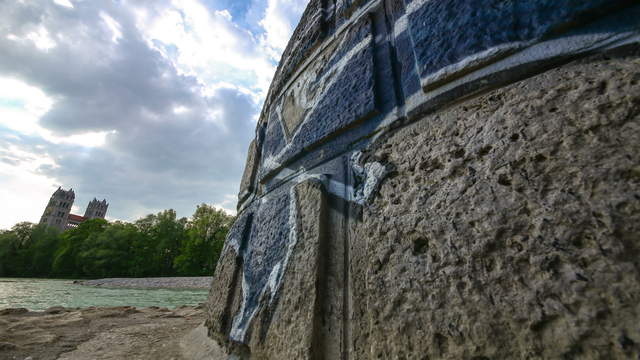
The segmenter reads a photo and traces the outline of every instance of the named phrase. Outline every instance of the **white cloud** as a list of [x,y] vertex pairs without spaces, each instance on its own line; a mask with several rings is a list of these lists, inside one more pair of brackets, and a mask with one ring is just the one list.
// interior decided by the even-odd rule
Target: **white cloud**
[[306,6],[308,1],[292,0],[268,0],[267,6],[264,18],[260,21],[260,25],[265,29],[265,42],[270,47],[279,55],[284,49],[294,29],[298,22],[299,18]]
[[68,0],[53,0],[54,3],[64,7],[73,8],[74,8],[73,4]]
[[86,147],[98,147],[104,145],[109,134],[114,134],[115,130],[107,131],[100,131],[96,132],[88,131],[79,134],[57,135],[47,129],[42,127],[39,123],[40,118],[50,110],[55,103],[53,99],[38,88],[12,78],[0,78],[0,124],[12,130],[24,135],[37,135],[50,142],[56,144],[63,144],[76,145]]
[[57,45],[55,41],[51,38],[47,29],[42,26],[41,25],[38,29],[27,34],[25,38],[33,42],[33,43],[39,50],[47,51],[53,48]]
[[117,44],[120,38],[121,40],[122,37],[121,26],[117,21],[107,14],[103,12],[100,12],[100,16],[103,21],[111,32],[112,34],[111,41]]
[[55,144],[62,144],[75,145],[83,147],[90,148],[101,147],[105,145],[108,136],[118,133],[114,130],[111,131],[87,132],[80,134],[76,134],[65,136],[58,136],[54,135],[49,132],[43,134],[44,139],[51,142]]
[[173,109],[174,114],[180,114],[185,113],[189,111],[189,108],[184,106],[180,106],[182,105],[178,106],[174,106]]
[[0,209],[0,229],[6,229],[21,221],[39,222],[40,216],[52,192],[52,183],[56,181],[37,172],[38,168],[43,165],[55,166],[54,161],[49,157],[27,152],[13,146],[0,146],[0,151],[5,154],[0,162],[0,177],[2,181],[0,188],[0,198],[2,202]]
[[26,134],[35,134],[42,130],[38,123],[39,119],[52,107],[54,103],[53,99],[38,88],[27,84],[19,80],[5,77],[0,77],[0,124],[10,129]]
[[138,28],[147,40],[150,46],[158,50],[183,74],[195,76],[203,86],[205,91],[212,88],[216,88],[218,83],[231,82],[240,87],[249,88],[257,100],[265,94],[275,69],[275,64],[264,47],[252,33],[236,25],[228,11],[210,11],[197,0],[173,0],[169,6],[157,8],[153,12],[140,9],[136,11]]
[[57,43],[53,40],[49,34],[48,30],[42,26],[39,26],[38,28],[31,31],[25,34],[21,37],[13,33],[6,34],[7,39],[17,43],[25,43],[29,42],[39,49],[46,52],[53,48],[57,47]]
[[227,214],[235,216],[237,212],[236,208],[237,196],[234,194],[227,194],[226,196],[225,194],[223,201],[217,204],[213,204],[214,207],[222,210],[226,212]]

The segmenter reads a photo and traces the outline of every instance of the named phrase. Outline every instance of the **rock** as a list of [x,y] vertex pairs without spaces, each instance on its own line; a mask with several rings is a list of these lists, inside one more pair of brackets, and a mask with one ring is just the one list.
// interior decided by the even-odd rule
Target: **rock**
[[52,306],[54,307],[50,307],[44,311],[44,313],[49,314],[58,314],[66,311],[68,310],[63,307],[59,306]]
[[0,316],[7,315],[17,315],[27,313],[29,312],[29,310],[25,308],[6,308],[8,309],[4,309],[0,310]]
[[0,351],[11,350],[13,350],[17,348],[17,347],[15,344],[7,342],[0,342]]
[[310,1],[276,72],[252,142],[239,196],[237,220],[231,229],[218,264],[207,304],[206,332],[222,353],[238,359],[388,359],[637,358],[640,353],[640,235],[640,4],[623,0],[551,1],[391,0],[383,1]]

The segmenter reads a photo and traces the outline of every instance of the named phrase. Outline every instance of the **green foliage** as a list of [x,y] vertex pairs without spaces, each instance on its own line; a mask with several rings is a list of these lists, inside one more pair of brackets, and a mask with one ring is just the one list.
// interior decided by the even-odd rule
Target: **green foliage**
[[20,273],[24,272],[21,259],[19,257],[20,248],[19,244],[20,242],[17,234],[12,231],[6,231],[0,234],[0,273],[4,276],[15,276]]
[[53,266],[53,274],[57,276],[76,277],[81,277],[85,274],[82,269],[82,260],[79,256],[84,243],[91,235],[102,233],[109,224],[105,219],[93,219],[81,223],[78,227],[70,229],[61,234],[60,243],[54,257]]
[[53,263],[53,256],[57,249],[59,241],[59,231],[55,228],[48,227],[45,225],[37,225],[31,229],[32,231],[30,236],[31,240],[25,259],[30,259],[30,272],[33,276],[40,277],[50,276]]
[[221,210],[216,209],[205,204],[202,204],[197,207],[196,211],[187,225],[187,236],[182,245],[181,254],[174,259],[174,268],[182,275],[191,274],[204,275],[213,273],[222,249],[226,235],[234,218],[227,215]]
[[31,277],[74,277],[78,278],[166,276],[179,275],[189,276],[213,274],[218,259],[228,230],[234,218],[210,206],[203,204],[198,206],[192,218],[177,218],[175,210],[167,210],[141,218],[133,223],[119,222],[109,223],[102,219],[94,219],[83,222],[79,226],[60,233],[54,228],[25,222],[17,224],[9,231],[0,231],[0,276]]
[[31,276],[50,276],[53,254],[56,250],[58,239],[58,230],[41,225],[37,225],[26,222],[22,222],[15,225],[11,230],[0,233],[0,276],[20,276],[25,273]]

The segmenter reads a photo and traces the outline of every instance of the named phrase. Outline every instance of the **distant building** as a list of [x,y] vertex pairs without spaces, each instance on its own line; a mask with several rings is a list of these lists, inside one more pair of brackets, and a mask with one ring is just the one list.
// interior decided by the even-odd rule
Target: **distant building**
[[74,214],[69,214],[68,222],[67,223],[66,228],[71,228],[76,227],[83,222],[89,219],[86,217]]
[[56,227],[62,230],[66,229],[70,213],[71,208],[75,199],[75,194],[73,189],[66,191],[59,187],[52,195],[45,209],[40,221],[41,224],[46,224],[49,226]]
[[95,197],[88,205],[83,218],[89,219],[100,218],[104,218],[106,214],[107,210],[109,204],[108,204],[105,199],[99,202]]
[[70,228],[76,227],[81,223],[87,220],[97,218],[104,218],[106,214],[108,206],[106,199],[99,201],[95,198],[89,202],[84,216],[69,213],[76,197],[73,189],[65,190],[59,187],[52,195],[47,205],[41,218],[40,223],[63,230]]

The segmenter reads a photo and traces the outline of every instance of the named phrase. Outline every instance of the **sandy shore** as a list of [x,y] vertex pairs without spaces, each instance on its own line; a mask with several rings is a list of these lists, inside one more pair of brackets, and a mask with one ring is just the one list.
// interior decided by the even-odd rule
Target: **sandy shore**
[[[173,309],[154,307],[135,308],[130,306],[74,308],[53,307],[43,311],[30,311],[26,309],[8,309],[0,310],[0,360],[26,360],[147,359],[151,360],[212,359],[223,359],[219,349],[207,336],[203,324],[205,317],[205,309],[201,306],[183,306]],[[81,285],[102,287],[151,289],[156,288],[179,289],[209,289],[212,277],[172,277],[170,278],[116,278],[80,281],[74,283]]]
[[202,307],[183,306],[172,310],[155,307],[144,308],[124,307],[69,309],[54,307],[42,312],[34,312],[23,309],[10,309],[0,310],[0,359],[39,360],[122,359],[180,359],[219,358],[203,327],[198,325],[203,323],[205,315]]
[[81,280],[73,282],[80,285],[102,287],[125,288],[152,289],[158,288],[175,289],[209,289],[212,281],[212,277],[153,277],[149,278],[110,278],[91,280]]

